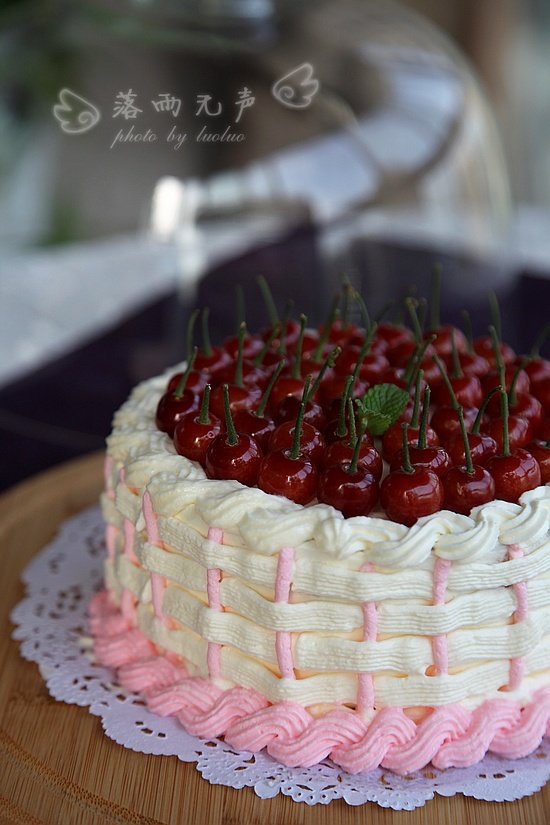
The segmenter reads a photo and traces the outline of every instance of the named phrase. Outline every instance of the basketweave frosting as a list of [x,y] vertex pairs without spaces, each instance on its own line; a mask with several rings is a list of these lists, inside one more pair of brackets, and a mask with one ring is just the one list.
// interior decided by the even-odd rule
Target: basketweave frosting
[[528,700],[535,690],[550,683],[550,488],[540,487],[523,495],[518,505],[496,500],[473,510],[469,517],[446,511],[422,519],[410,529],[381,517],[344,518],[334,508],[320,503],[304,507],[235,482],[209,480],[200,466],[176,454],[170,439],[155,428],[154,412],[167,378],[162,376],[140,384],[116,415],[108,446],[103,504],[109,550],[105,581],[146,637],[162,648],[184,658],[191,674],[212,679],[223,688],[240,685],[258,692],[270,702],[294,702],[314,710],[348,704],[368,715],[384,707],[430,707],[460,703],[471,710],[490,698]]

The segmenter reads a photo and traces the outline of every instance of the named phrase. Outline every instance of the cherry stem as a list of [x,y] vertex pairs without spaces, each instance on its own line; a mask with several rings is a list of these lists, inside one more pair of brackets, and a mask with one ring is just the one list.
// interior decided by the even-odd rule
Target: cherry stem
[[436,335],[432,335],[422,343],[418,343],[407,364],[403,377],[406,382],[406,388],[409,393],[417,374],[417,370],[419,369],[426,351],[436,338]]
[[209,403],[211,388],[211,384],[206,384],[199,414],[198,423],[205,425],[207,425],[211,423],[209,415]]
[[496,387],[491,389],[484,398],[476,416],[474,423],[471,429],[471,434],[478,435],[482,420],[489,402],[494,395],[500,392],[500,387]]
[[292,379],[299,379],[301,376],[301,361],[302,355],[303,341],[307,320],[307,318],[303,313],[300,317],[300,330],[295,349],[292,373]]
[[502,455],[506,457],[510,455],[509,429],[508,414],[509,416],[508,397],[506,390],[502,387],[500,387],[501,413],[503,428],[503,436],[502,440],[503,442]]
[[494,327],[499,344],[502,339],[502,326],[500,308],[498,300],[494,291],[490,291],[488,294],[492,321],[492,326]]
[[235,367],[234,382],[237,387],[242,388],[243,386],[243,353],[244,341],[246,334],[246,323],[243,321],[240,325],[238,335],[238,352]]
[[186,331],[186,359],[189,360],[193,349],[193,336],[195,323],[199,313],[199,309],[195,309],[191,314],[188,320]]
[[419,304],[417,300],[410,297],[405,299],[405,304],[413,324],[413,330],[415,341],[418,345],[422,341],[423,333],[417,312],[417,308]]
[[238,442],[238,435],[235,428],[231,413],[229,394],[229,388],[227,384],[223,384],[224,408],[224,412],[226,428],[226,443],[230,446],[235,446]]
[[500,337],[494,325],[490,325],[489,329],[492,341],[493,351],[497,367],[497,370],[500,384],[505,388],[506,384],[505,375],[505,366],[502,358],[502,354],[500,348]]
[[266,340],[262,348],[253,360],[253,365],[256,367],[260,367],[263,362],[268,351],[269,351],[274,340],[280,333],[280,326],[278,324],[272,327]]
[[293,439],[290,452],[289,452],[288,457],[293,460],[298,460],[300,453],[300,442],[306,405],[308,401],[309,389],[311,381],[311,376],[307,376],[304,385],[300,407],[298,412],[294,429]]
[[434,331],[440,329],[440,307],[441,285],[441,273],[442,269],[440,263],[436,263],[433,268],[432,273],[431,289],[430,312],[430,328]]
[[332,368],[342,351],[341,347],[335,347],[327,356],[312,386],[307,400],[312,399],[320,386],[327,368]]
[[257,276],[257,282],[261,292],[263,300],[267,310],[271,325],[274,326],[280,323],[280,319],[273,297],[271,290],[268,283],[263,275]]
[[345,437],[347,433],[346,420],[346,410],[348,398],[350,394],[352,383],[353,385],[353,377],[349,375],[346,379],[343,393],[340,402],[339,409],[338,422],[336,430],[336,435],[341,439]]
[[451,406],[455,411],[459,409],[460,406],[448,375],[444,364],[438,356],[434,354],[433,360],[438,368],[446,387],[450,397],[451,402]]
[[358,431],[354,442],[353,443],[353,452],[348,471],[351,475],[357,472],[358,462],[363,438],[367,428],[367,418],[365,416],[360,419]]
[[195,347],[190,358],[188,360],[186,368],[178,384],[173,393],[174,398],[179,399],[183,396],[188,379],[191,372],[197,355],[198,349],[199,348]]
[[509,400],[509,405],[513,407],[517,404],[517,384],[519,377],[520,373],[524,370],[526,366],[532,359],[530,356],[524,356],[521,361],[517,367],[513,375],[508,394]]
[[421,368],[418,372],[416,381],[415,392],[413,407],[411,419],[411,425],[413,428],[417,428],[419,423],[420,403],[421,385],[424,373],[424,372]]
[[237,324],[238,326],[245,321],[246,312],[245,311],[245,306],[244,293],[243,288],[241,284],[237,284],[235,287],[236,304]]
[[550,331],[550,323],[544,327],[536,338],[530,353],[532,359],[536,358],[540,356],[540,350]]
[[323,351],[329,338],[330,333],[335,320],[339,312],[338,305],[340,301],[340,293],[338,292],[333,298],[332,303],[316,348],[312,357],[313,362],[320,363],[322,358]]
[[279,345],[276,353],[281,356],[286,355],[286,338],[287,328],[294,305],[294,301],[290,298],[286,304],[281,326],[279,341]]
[[470,313],[464,308],[461,312],[467,343],[468,353],[472,355],[474,354],[474,350],[473,331]]
[[278,364],[276,369],[271,378],[263,394],[260,404],[254,414],[259,418],[263,418],[264,416],[271,392],[275,383],[279,377],[286,361],[283,358]]
[[342,278],[342,326],[344,329],[348,327],[350,323],[350,309],[351,303],[350,298],[353,297],[353,288],[347,276],[345,274]]
[[364,343],[358,355],[357,360],[352,375],[353,381],[356,382],[362,363],[370,350],[377,327],[377,323],[373,323],[369,329]]
[[453,369],[452,378],[462,378],[464,375],[460,362],[456,346],[455,333],[454,328],[451,332],[451,343],[452,357]]
[[466,463],[466,470],[468,474],[473,475],[474,473],[474,468],[468,436],[464,419],[463,409],[460,406],[457,410],[457,414],[464,446],[465,459]]
[[369,331],[371,328],[371,322],[367,307],[365,302],[361,294],[357,290],[353,290],[353,296],[356,302],[358,303],[365,331]]
[[210,309],[207,307],[203,309],[201,318],[202,338],[202,350],[204,355],[209,358],[213,356],[214,352],[211,343],[209,329],[209,315]]
[[427,446],[427,434],[428,418],[430,403],[431,391],[429,385],[427,385],[424,392],[423,405],[418,437],[418,447],[424,450]]
[[[356,431],[356,426],[355,411],[352,398],[348,396],[347,404],[348,412],[349,440],[348,442],[349,446],[353,448],[355,444],[357,436]],[[365,415],[365,420],[368,425],[368,419]]]
[[407,434],[409,425],[406,423],[402,423],[401,427],[402,429],[402,467],[403,471],[409,474],[414,474],[414,469],[410,461],[410,457],[408,439]]

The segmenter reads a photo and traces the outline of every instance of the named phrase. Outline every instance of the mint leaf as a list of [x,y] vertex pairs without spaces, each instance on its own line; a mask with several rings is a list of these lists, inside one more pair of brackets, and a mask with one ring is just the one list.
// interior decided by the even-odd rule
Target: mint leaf
[[388,428],[399,419],[405,408],[409,399],[409,392],[392,384],[380,384],[370,388],[357,405],[360,417],[367,417],[367,426],[370,433],[375,436],[382,436]]

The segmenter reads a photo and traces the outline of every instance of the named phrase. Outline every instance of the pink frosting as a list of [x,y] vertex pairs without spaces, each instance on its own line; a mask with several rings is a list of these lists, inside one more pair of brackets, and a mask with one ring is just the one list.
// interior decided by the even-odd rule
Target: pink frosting
[[[433,585],[433,605],[441,605],[445,604],[445,596],[451,561],[444,559],[438,557],[435,563]],[[448,671],[448,646],[446,634],[432,638],[432,648],[435,667],[438,674],[446,674]]]
[[94,597],[89,610],[96,657],[104,665],[118,669],[117,678],[124,687],[141,692],[150,710],[160,715],[176,717],[190,734],[206,738],[223,736],[232,747],[257,753],[264,748],[278,761],[289,766],[311,766],[328,757],[345,770],[354,773],[369,771],[379,766],[404,775],[432,763],[439,768],[474,765],[489,751],[511,758],[526,756],[538,747],[543,737],[550,734],[550,687],[539,690],[524,708],[518,701],[503,699],[488,700],[472,713],[458,704],[435,708],[418,725],[398,707],[381,709],[369,723],[354,710],[336,709],[316,719],[298,703],[282,702],[272,705],[255,690],[239,687],[223,690],[208,679],[187,676],[185,667],[177,663],[172,655],[160,654],[139,629],[130,627],[107,593],[103,592]]
[[[218,568],[211,568],[207,570],[207,591],[209,608],[218,612],[223,612],[224,609],[221,603],[220,596],[221,570]],[[218,678],[220,674],[221,645],[217,643],[209,642],[207,649],[207,663],[209,676],[212,678]],[[219,528],[211,527],[208,531],[208,539],[220,545],[223,545],[223,532]]]
[[[286,547],[280,550],[278,560],[275,584],[275,603],[288,603],[290,595],[294,561],[294,548]],[[284,631],[276,631],[275,647],[279,669],[283,678],[295,679],[292,650],[291,633]]]
[[[373,676],[369,673],[358,673],[358,683],[357,708],[359,712],[374,709],[375,693]],[[366,602],[362,604],[363,622],[363,641],[373,641],[377,640],[378,622],[376,604],[373,602]],[[371,572],[373,568],[372,564],[367,562],[359,568],[361,572]]]
[[[528,617],[528,602],[527,583],[524,581],[513,584],[513,590],[516,598],[517,608],[514,614],[514,624],[523,621]],[[523,678],[525,668],[523,656],[510,659],[509,690],[515,690],[519,687]],[[521,558],[524,554],[519,545],[515,544],[508,547],[508,554],[510,560]]]

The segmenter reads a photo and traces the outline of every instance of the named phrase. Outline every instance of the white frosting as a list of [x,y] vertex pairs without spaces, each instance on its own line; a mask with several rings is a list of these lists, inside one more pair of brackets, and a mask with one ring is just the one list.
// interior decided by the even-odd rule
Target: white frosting
[[[377,705],[436,705],[459,701],[471,707],[498,693],[508,683],[511,659],[524,657],[525,676],[518,690],[505,694],[512,698],[527,698],[535,687],[550,682],[550,488],[544,486],[524,494],[517,505],[497,500],[474,510],[467,517],[446,510],[422,519],[410,529],[381,517],[344,518],[336,509],[320,503],[304,507],[232,481],[209,481],[199,465],[176,454],[169,438],[155,429],[154,413],[167,379],[163,376],[139,385],[116,415],[107,450],[113,461],[107,484],[116,491],[115,500],[103,496],[104,518],[120,530],[124,517],[137,526],[134,550],[139,566],[123,555],[122,535],[117,535],[115,559],[107,563],[107,583],[117,592],[128,588],[139,600],[138,619],[141,629],[159,644],[186,657],[199,675],[208,675],[207,656],[208,642],[221,645],[220,666],[223,679],[256,689],[272,701],[291,699],[309,705],[321,702],[356,702],[358,672],[373,673]],[[294,548],[290,604],[274,602],[278,555],[282,547]],[[280,679],[275,639],[280,632],[291,634],[292,660],[298,679]],[[172,628],[153,616],[150,581],[153,572],[166,578],[162,611],[177,623]],[[141,503],[145,488],[151,497],[163,548],[147,543]],[[447,633],[448,675],[428,675],[434,663],[433,638]],[[432,604],[436,559],[450,562],[443,604]],[[222,569],[219,597],[225,612],[208,608],[207,569]],[[362,603],[377,604],[377,641],[362,641],[363,617]],[[528,617],[514,625],[517,597],[511,585],[527,581]],[[223,530],[223,547],[206,538],[209,526]],[[508,560],[507,545],[519,545],[524,556]],[[371,564],[370,572],[359,572],[365,563]]]

